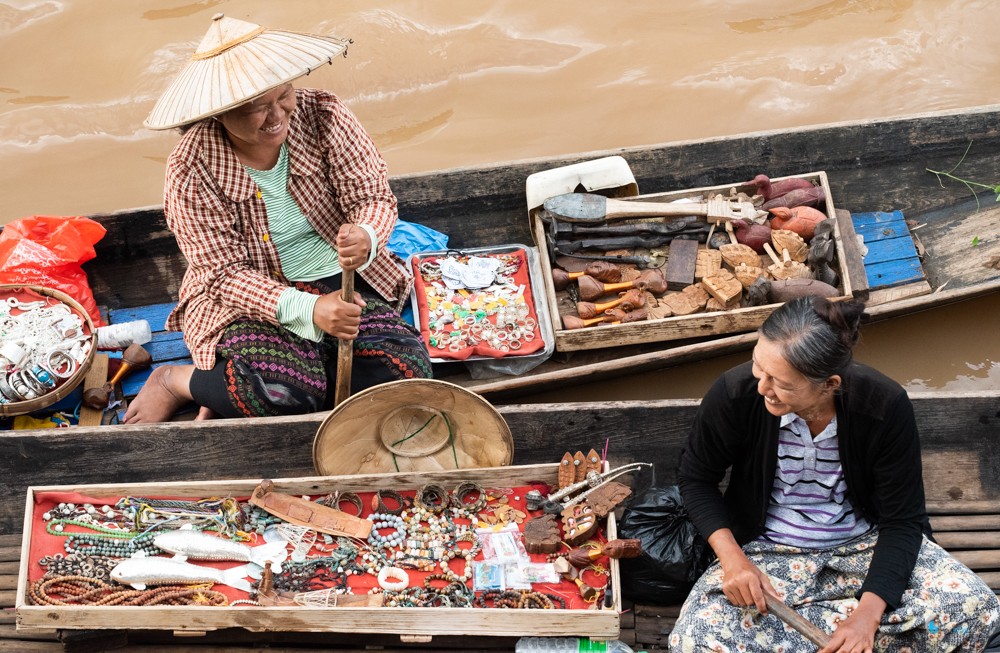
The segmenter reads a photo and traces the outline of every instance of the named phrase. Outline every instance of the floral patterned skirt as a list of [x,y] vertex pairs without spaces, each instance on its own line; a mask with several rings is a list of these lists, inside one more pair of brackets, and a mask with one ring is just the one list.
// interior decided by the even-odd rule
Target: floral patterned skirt
[[[1000,604],[995,594],[979,577],[936,544],[924,538],[909,585],[896,609],[885,614],[874,639],[875,652],[981,651],[1000,620]],[[865,580],[878,533],[870,533],[828,550],[805,549],[763,541],[754,541],[742,547],[749,560],[765,572],[784,601],[829,634],[859,603],[854,596]],[[816,646],[772,614],[763,617],[755,608],[733,606],[722,592],[722,570],[717,562],[702,575],[688,596],[669,639],[670,650],[675,653],[749,651],[794,653],[816,651]]]

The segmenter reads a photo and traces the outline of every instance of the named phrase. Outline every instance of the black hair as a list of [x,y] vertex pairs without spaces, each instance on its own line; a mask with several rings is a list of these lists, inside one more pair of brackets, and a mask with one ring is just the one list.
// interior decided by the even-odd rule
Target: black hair
[[779,345],[786,362],[814,383],[823,383],[831,376],[843,373],[853,359],[853,349],[860,337],[860,326],[866,316],[863,304],[857,301],[830,301],[824,298],[804,297],[788,301],[773,312],[759,329],[760,335]]

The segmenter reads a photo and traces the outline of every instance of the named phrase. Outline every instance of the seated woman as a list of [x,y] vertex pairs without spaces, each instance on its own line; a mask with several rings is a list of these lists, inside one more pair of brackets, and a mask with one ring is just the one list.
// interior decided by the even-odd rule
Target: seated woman
[[[346,106],[327,91],[294,88],[290,82],[345,51],[348,43],[335,38],[266,29],[218,14],[190,63],[158,102],[145,124],[152,129],[182,128],[182,137],[167,161],[164,213],[188,264],[177,305],[167,320],[167,329],[182,330],[194,364],[158,367],[125,412],[126,423],[165,421],[187,401],[200,405],[199,418],[278,415],[317,411],[331,407],[336,376],[338,339],[353,340],[352,391],[393,380],[431,376],[430,358],[421,337],[397,312],[407,298],[412,280],[386,245],[397,218],[396,200],[388,185],[386,165],[369,136]],[[359,272],[354,302],[345,302],[340,294],[342,272]]]
[[[980,578],[929,539],[917,428],[912,407],[904,388],[885,376],[851,359],[864,307],[858,303],[805,298],[785,303],[764,322],[750,362],[727,371],[705,395],[680,462],[679,481],[686,509],[719,558],[697,582],[683,607],[669,641],[671,651],[816,651],[816,646],[766,612],[765,593],[778,598],[833,636],[822,652],[981,650],[1000,618],[998,599]],[[718,487],[728,469],[731,477],[723,497]]]

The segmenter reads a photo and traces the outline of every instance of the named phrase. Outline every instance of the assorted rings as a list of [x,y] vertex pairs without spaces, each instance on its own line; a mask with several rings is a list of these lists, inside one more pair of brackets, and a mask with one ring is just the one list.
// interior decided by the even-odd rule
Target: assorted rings
[[[391,515],[399,515],[406,507],[406,499],[399,493],[393,490],[385,489],[381,489],[376,491],[372,498],[371,504],[373,511],[381,513],[387,513]],[[395,503],[395,506],[390,506],[385,503],[385,499],[389,499],[390,501]]]
[[379,586],[386,591],[400,591],[409,586],[409,576],[407,572],[401,568],[389,566],[384,566],[379,571],[377,575]]
[[90,354],[92,337],[85,333],[83,320],[65,304],[53,298],[47,300],[24,302],[12,296],[0,301],[0,397],[0,403],[13,403],[35,399],[51,392],[60,381],[72,377]]
[[[373,522],[373,526],[368,538],[368,542],[373,546],[387,548],[395,548],[402,544],[406,535],[406,526],[403,518],[398,515],[387,513],[374,513],[368,518]],[[379,533],[379,529],[384,529],[392,527],[395,531],[387,535],[383,535]]]
[[[424,286],[424,292],[427,302],[428,345],[431,350],[455,352],[482,344],[502,352],[517,351],[536,338],[537,323],[525,295],[526,286],[517,284],[514,276],[524,263],[518,254],[501,255],[495,254],[486,257],[500,260],[494,274],[494,284],[485,288],[469,289],[462,287],[448,286],[442,276],[439,259],[424,260],[418,266]],[[460,263],[470,260],[468,256],[448,256]]]
[[442,486],[435,484],[426,484],[419,489],[414,499],[415,506],[433,514],[438,514],[444,511],[448,505],[448,492]]

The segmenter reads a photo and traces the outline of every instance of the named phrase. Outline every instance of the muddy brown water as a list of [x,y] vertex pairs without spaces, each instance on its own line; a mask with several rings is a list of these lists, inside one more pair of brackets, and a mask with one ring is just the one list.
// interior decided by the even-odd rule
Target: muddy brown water
[[[197,44],[216,11],[271,27],[338,34],[355,39],[347,58],[314,72],[304,83],[334,90],[352,107],[373,136],[393,175],[678,140],[995,103],[1000,82],[1000,15],[989,2],[969,0],[776,0],[764,3],[745,0],[635,1],[614,9],[608,3],[548,2],[467,3],[447,0],[431,3],[300,0],[282,4],[263,0],[176,2],[161,0],[0,0],[0,224],[28,214],[77,215],[161,203],[163,165],[177,134],[145,130],[141,124],[159,93]],[[998,390],[1000,383],[1000,299],[992,298],[868,327],[857,357],[879,367],[911,389]],[[720,370],[746,357],[738,355],[590,387],[545,393],[537,398],[576,400],[699,396]]]

